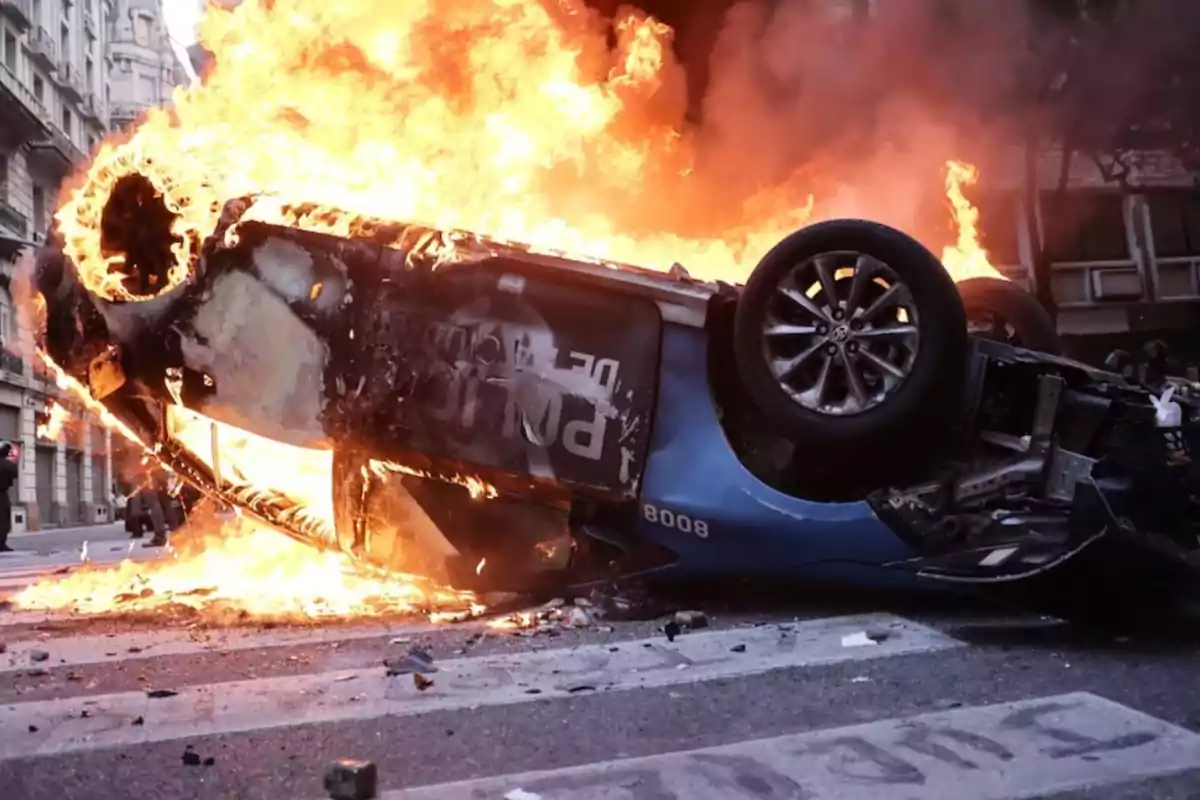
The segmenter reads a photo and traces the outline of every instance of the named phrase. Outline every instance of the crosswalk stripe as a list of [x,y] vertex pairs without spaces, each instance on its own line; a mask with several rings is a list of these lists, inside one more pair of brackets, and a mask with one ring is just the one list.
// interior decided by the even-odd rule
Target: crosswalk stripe
[[[369,673],[346,670],[199,685],[181,689],[177,696],[153,700],[140,691],[88,696],[88,716],[79,715],[80,699],[66,698],[12,704],[0,708],[0,760],[317,723],[409,715],[490,705],[508,705],[542,701],[583,693],[611,693],[643,688],[655,688],[761,674],[775,670],[946,650],[962,643],[925,626],[888,614],[869,614],[757,627],[686,634],[669,643],[662,635],[651,639],[509,654],[461,658],[438,662],[432,688],[418,692],[411,677],[387,678],[380,667]],[[871,639],[864,632],[883,631]],[[145,724],[129,724],[140,716]]]
[[[438,630],[433,625],[403,625],[383,623],[367,626],[260,630],[230,629],[211,632],[193,632],[185,630],[173,630],[9,641],[7,645],[8,664],[0,663],[0,674],[20,671],[28,668],[30,651],[38,650],[47,654],[47,664],[65,663],[74,666],[117,663],[133,658],[161,657],[272,648],[357,640],[391,636],[411,636]],[[459,629],[479,628],[483,626],[464,623]]]
[[[52,577],[62,578],[84,567],[78,555],[65,554],[60,557],[41,557],[34,563],[11,566],[5,569],[0,568],[0,596],[8,596],[16,594],[37,581]],[[121,552],[99,553],[91,557],[90,564],[91,568],[115,568],[125,561],[145,562],[153,560],[160,556],[137,553],[126,553],[122,547]]]
[[880,797],[919,797],[923,800],[1010,800],[1096,787],[1174,773],[1200,766],[1200,735],[1089,693],[1074,693],[1011,703],[967,708],[663,755],[603,762],[559,770],[489,778],[384,793],[383,800],[487,800],[508,797],[584,800],[591,798],[643,798],[658,800],[760,800],[765,797],[801,797],[810,800],[873,800]]

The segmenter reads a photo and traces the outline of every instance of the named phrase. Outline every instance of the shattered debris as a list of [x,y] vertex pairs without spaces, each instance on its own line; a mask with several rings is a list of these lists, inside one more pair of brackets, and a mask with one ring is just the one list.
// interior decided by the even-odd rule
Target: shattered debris
[[663,626],[663,631],[669,642],[673,642],[682,632],[681,626],[672,619]]
[[678,611],[674,616],[674,622],[683,628],[692,629],[696,629],[707,628],[709,623],[707,615],[701,611]]
[[162,699],[176,696],[180,693],[174,690],[166,689],[157,689],[153,690],[147,690],[146,693],[147,697],[153,699]]
[[512,790],[503,795],[503,800],[542,800],[542,796],[538,794],[530,792],[529,792],[519,788]]
[[32,662],[37,663],[44,662],[49,659],[49,654],[45,651],[36,649],[30,651],[29,655]]
[[582,607],[576,606],[569,610],[566,621],[569,626],[573,628],[582,628],[587,627],[592,624],[592,619],[588,612]]
[[419,673],[413,673],[414,684],[418,691],[425,691],[434,685],[434,680],[426,677]]
[[144,726],[145,721],[143,716],[137,716],[131,723],[132,726]]
[[187,745],[181,758],[182,762],[185,766],[201,766],[208,767],[215,765],[215,757],[209,757],[201,758],[199,754],[195,752],[193,745]]
[[730,651],[734,653],[745,653],[747,648],[745,644],[737,644],[730,648]]
[[843,647],[850,647],[873,646],[878,644],[878,642],[869,637],[866,632],[862,631],[842,636],[841,643]]
[[378,795],[378,774],[376,765],[372,762],[344,759],[335,762],[327,768],[324,777],[324,787],[329,798],[333,800],[370,800]]
[[882,642],[890,638],[892,634],[891,629],[878,627],[868,629],[864,632],[867,638],[876,643]]
[[387,676],[392,677],[409,674],[420,673],[437,673],[439,668],[434,665],[432,656],[417,647],[412,647],[404,657],[393,659],[385,659],[384,664]]

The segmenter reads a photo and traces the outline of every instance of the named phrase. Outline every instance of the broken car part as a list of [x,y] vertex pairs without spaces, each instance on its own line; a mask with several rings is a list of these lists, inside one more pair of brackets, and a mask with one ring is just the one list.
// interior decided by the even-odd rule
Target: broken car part
[[[799,579],[1002,593],[1066,615],[1135,608],[1140,601],[1172,601],[1195,581],[1198,407],[1179,396],[1180,425],[1170,430],[1156,426],[1153,393],[1143,383],[1059,357],[969,335],[960,294],[935,258],[908,236],[876,223],[842,220],[810,226],[787,237],[763,259],[745,288],[692,281],[683,269],[667,274],[543,255],[461,233],[383,224],[343,238],[238,220],[248,202],[231,201],[183,284],[154,296],[162,249],[151,229],[140,230],[129,278],[149,298],[113,303],[90,295],[61,255],[43,254],[37,285],[46,301],[45,351],[179,474],[209,494],[318,547],[336,548],[378,569],[439,573],[460,587],[537,592],[607,584],[616,579],[781,573]],[[329,509],[218,454],[220,436],[183,436],[190,419],[281,448],[276,464],[303,457],[325,465]]]

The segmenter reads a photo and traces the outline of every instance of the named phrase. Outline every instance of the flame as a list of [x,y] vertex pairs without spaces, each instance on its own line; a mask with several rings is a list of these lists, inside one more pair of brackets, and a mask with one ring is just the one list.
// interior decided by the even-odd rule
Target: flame
[[298,447],[270,439],[215,420],[179,405],[167,406],[167,431],[170,438],[183,446],[213,471],[222,488],[236,495],[249,495],[268,488],[295,504],[295,522],[318,532],[318,537],[328,542],[336,540],[333,505],[333,451]]
[[70,419],[70,412],[63,406],[54,401],[48,401],[47,421],[37,424],[36,435],[40,438],[51,440],[56,440],[64,427]]
[[156,612],[173,607],[193,608],[218,623],[248,615],[258,619],[302,620],[426,613],[434,620],[457,619],[477,615],[484,610],[471,593],[442,588],[416,575],[373,575],[341,553],[315,550],[248,519],[238,516],[220,526],[210,517],[191,524],[172,535],[172,548],[163,560],[147,562],[123,561],[117,568],[84,567],[63,578],[42,580],[18,593],[11,600],[20,609],[78,612],[86,614]]
[[979,211],[964,194],[963,187],[976,184],[979,177],[978,169],[970,164],[958,161],[948,161],[946,165],[946,195],[950,205],[957,230],[957,239],[954,245],[945,247],[942,254],[942,262],[956,282],[977,277],[1006,278],[990,262],[987,252],[981,245],[978,231]]
[[[798,180],[762,190],[762,195],[719,204],[720,187],[702,185],[696,175],[697,145],[683,132],[682,73],[670,54],[671,28],[637,11],[615,22],[617,47],[608,53],[604,32],[579,0],[559,0],[554,4],[508,0],[464,0],[454,3],[299,0],[248,0],[231,12],[208,9],[199,38],[215,55],[215,67],[201,85],[177,89],[172,110],[154,109],[128,138],[105,142],[56,215],[67,255],[79,267],[85,287],[102,298],[135,299],[121,281],[122,255],[105,250],[100,235],[104,205],[120,179],[140,173],[159,191],[174,217],[174,261],[162,290],[187,280],[199,243],[213,231],[223,202],[234,197],[267,195],[248,216],[333,233],[351,232],[370,218],[426,224],[441,229],[460,229],[549,251],[664,268],[678,261],[699,277],[744,278],[757,255],[808,218],[810,203]],[[289,213],[287,205],[321,202],[321,213]]]
[[475,500],[482,499],[493,499],[499,497],[499,491],[493,486],[474,476],[452,475],[435,474],[396,463],[374,460],[370,460],[369,465],[370,470],[380,477],[384,477],[389,473],[398,473],[421,478],[430,478],[459,485],[467,489],[470,497]]

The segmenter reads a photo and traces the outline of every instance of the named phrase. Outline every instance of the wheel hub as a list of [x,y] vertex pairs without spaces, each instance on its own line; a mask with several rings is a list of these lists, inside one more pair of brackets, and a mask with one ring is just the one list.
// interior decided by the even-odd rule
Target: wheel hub
[[905,383],[920,347],[916,305],[909,290],[891,268],[874,257],[861,253],[840,252],[819,254],[794,267],[777,286],[772,304],[763,324],[764,352],[780,385],[796,402],[811,410],[830,415],[854,415],[876,406]]

